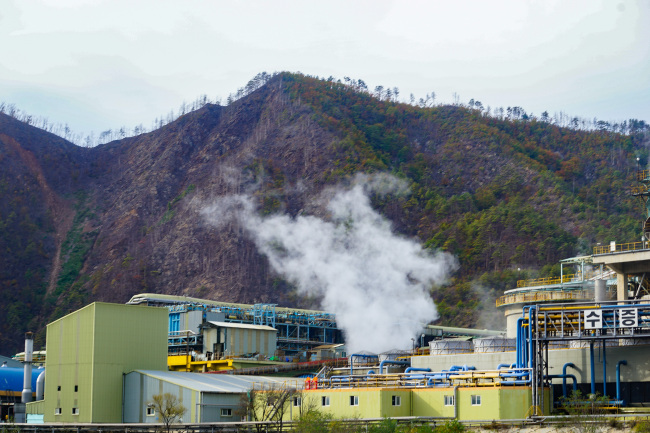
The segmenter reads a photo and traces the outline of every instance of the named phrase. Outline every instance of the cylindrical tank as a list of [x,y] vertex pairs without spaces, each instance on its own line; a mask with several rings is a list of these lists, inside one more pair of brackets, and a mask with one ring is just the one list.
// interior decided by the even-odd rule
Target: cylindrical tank
[[490,337],[478,339],[474,340],[473,344],[475,353],[488,353],[507,352],[516,350],[516,339],[512,338],[507,338],[495,336],[494,337]]
[[473,350],[473,345],[471,340],[459,339],[443,339],[441,340],[433,340],[429,343],[431,355],[442,355],[462,353],[471,353]]
[[[642,339],[632,338],[628,338],[626,339],[622,339],[618,340],[619,342],[619,346],[631,346],[642,345],[646,345],[650,344],[650,341],[649,341]],[[648,349],[643,349],[646,350]]]
[[604,302],[607,300],[606,291],[606,281],[600,279],[595,281],[595,302],[599,303],[600,302]]
[[411,354],[412,353],[405,351],[396,349],[389,351],[385,352],[378,355],[378,360],[381,364],[382,361],[393,361],[398,360],[398,358],[410,356]]
[[[21,392],[24,388],[24,369],[19,367],[15,368],[11,367],[0,368],[0,390],[4,391]],[[30,385],[32,390],[36,388],[36,382],[38,377],[43,370],[37,370],[32,370]]]
[[[590,348],[590,340],[570,340],[569,344],[569,348]],[[604,340],[606,343],[606,347],[611,347],[618,346],[619,344],[618,340],[610,339],[612,340]],[[602,346],[602,342],[597,340],[594,344],[594,348],[597,349]]]

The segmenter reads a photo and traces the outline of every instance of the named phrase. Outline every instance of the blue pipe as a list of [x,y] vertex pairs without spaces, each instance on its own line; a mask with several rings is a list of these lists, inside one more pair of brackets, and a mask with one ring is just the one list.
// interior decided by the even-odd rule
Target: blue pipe
[[605,397],[607,396],[606,387],[607,374],[606,369],[606,340],[602,340],[602,348],[603,360],[602,358],[603,366],[603,396]]
[[558,374],[556,375],[548,375],[544,377],[547,379],[562,378],[563,380],[563,397],[565,398],[567,397],[566,386],[566,379],[569,378],[573,380],[573,388],[574,394],[577,390],[577,379],[575,375],[571,374]]
[[[573,363],[569,362],[564,364],[562,372],[563,378],[563,396],[565,397],[567,396],[566,389],[566,383],[567,371],[566,371],[568,367],[571,367],[575,369],[577,368]],[[574,391],[577,391],[575,376],[574,377]]]
[[373,375],[377,373],[373,370],[369,370],[367,373],[368,377],[369,375]]
[[427,372],[431,372],[431,369],[429,368],[424,368],[408,367],[405,371],[405,373],[409,373],[412,371],[418,371]]
[[[617,401],[621,401],[620,394],[620,365],[627,365],[627,361],[625,360],[619,360],[616,366],[616,399]],[[625,405],[623,401],[620,405]]]
[[501,370],[500,369],[505,367],[507,368],[511,368],[513,367],[509,364],[498,364],[497,369],[497,370]]
[[590,342],[590,357],[591,379],[591,394],[595,394],[596,393],[595,386],[595,376],[594,355],[594,342],[592,339]]
[[528,333],[529,341],[529,349],[528,356],[529,368],[534,368],[534,354],[533,339],[532,330],[533,316],[532,311],[536,308],[532,305],[529,309]]
[[530,384],[531,380],[529,379],[525,380],[521,380],[509,381],[504,381],[500,382],[500,385],[523,385]]
[[380,362],[380,374],[384,374],[384,372],[383,368],[385,364],[396,365],[409,365],[410,367],[410,361],[397,361],[385,360]]
[[473,366],[463,365],[464,366],[452,365],[449,370],[442,370],[445,371],[464,371],[475,370],[477,369]]
[[507,377],[525,377],[530,375],[530,372],[526,371],[527,372],[511,373],[501,373],[500,372],[499,377]]
[[350,359],[349,364],[350,362],[350,374],[353,374],[353,359],[354,357],[367,358],[378,358],[378,355],[360,354],[351,354],[349,358]]

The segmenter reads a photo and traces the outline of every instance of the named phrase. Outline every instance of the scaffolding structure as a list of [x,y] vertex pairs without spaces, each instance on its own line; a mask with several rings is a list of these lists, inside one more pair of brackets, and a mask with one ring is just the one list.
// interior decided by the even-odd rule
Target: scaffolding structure
[[543,409],[543,400],[539,391],[549,385],[549,372],[548,353],[549,345],[575,342],[578,346],[589,345],[591,358],[592,393],[595,393],[593,360],[594,346],[598,342],[604,353],[606,347],[617,346],[622,339],[637,343],[650,342],[650,303],[646,300],[634,300],[609,302],[532,305],[524,307],[518,334],[517,347],[518,364],[532,369],[533,375],[532,385],[533,401]]

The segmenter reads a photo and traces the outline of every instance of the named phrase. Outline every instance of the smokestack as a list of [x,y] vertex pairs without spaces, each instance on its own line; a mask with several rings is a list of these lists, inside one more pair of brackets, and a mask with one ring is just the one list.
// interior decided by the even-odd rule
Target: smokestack
[[33,346],[33,333],[28,331],[25,335],[25,345],[24,368],[24,382],[21,403],[27,403],[32,401],[32,391],[31,386]]

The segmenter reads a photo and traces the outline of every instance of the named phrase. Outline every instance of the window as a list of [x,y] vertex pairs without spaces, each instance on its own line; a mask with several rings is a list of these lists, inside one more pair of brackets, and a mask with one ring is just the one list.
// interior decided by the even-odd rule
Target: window
[[232,415],[232,409],[230,408],[221,408],[221,416],[224,417],[231,417]]
[[61,415],[61,408],[59,407],[60,408],[55,408],[54,414],[57,415]]
[[401,406],[401,398],[402,397],[393,395],[392,398],[392,406]]
[[454,395],[445,395],[444,398],[444,405],[447,406],[454,406],[455,404],[455,400]]
[[293,400],[293,405],[294,407],[298,407],[301,406],[301,398],[299,397],[294,397]]
[[330,404],[330,400],[329,396],[322,396],[321,401],[321,405],[324,406],[329,406]]
[[169,333],[178,332],[180,329],[180,313],[170,313],[169,316]]
[[72,415],[79,415],[79,409],[77,407],[73,407],[72,410]]
[[350,396],[350,406],[358,406],[359,404],[359,400],[358,396]]
[[481,396],[479,395],[471,395],[471,404],[475,406],[480,406],[481,404]]
[[151,416],[155,415],[155,408],[148,405],[146,413],[147,416]]

